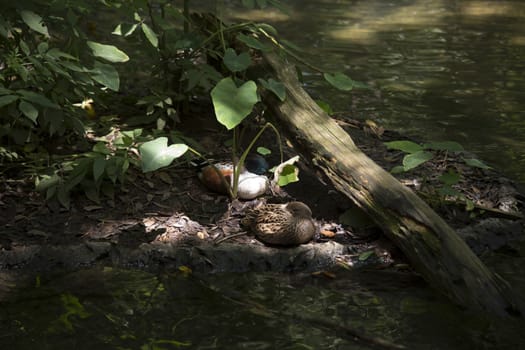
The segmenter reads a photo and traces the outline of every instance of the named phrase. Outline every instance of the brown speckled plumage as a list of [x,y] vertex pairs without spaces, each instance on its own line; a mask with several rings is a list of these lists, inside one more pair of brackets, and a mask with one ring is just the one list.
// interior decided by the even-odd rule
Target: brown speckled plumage
[[260,240],[265,243],[275,245],[297,245],[309,242],[313,237],[317,230],[317,228],[312,218],[312,214],[310,208],[305,204],[301,202],[292,202],[285,204],[267,204],[247,211],[246,216],[242,221],[242,224],[247,227]]

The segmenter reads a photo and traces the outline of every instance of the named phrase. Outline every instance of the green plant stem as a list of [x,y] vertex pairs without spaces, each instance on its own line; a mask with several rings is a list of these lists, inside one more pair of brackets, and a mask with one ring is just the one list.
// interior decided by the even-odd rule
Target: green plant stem
[[278,140],[280,155],[280,163],[284,162],[283,161],[283,153],[280,135],[276,127],[271,123],[267,122],[252,140],[246,149],[242,154],[237,165],[234,165],[234,176],[232,194],[235,199],[237,195],[239,176],[240,176],[240,172],[247,156],[257,141],[263,133],[268,127],[272,128],[276,134]]

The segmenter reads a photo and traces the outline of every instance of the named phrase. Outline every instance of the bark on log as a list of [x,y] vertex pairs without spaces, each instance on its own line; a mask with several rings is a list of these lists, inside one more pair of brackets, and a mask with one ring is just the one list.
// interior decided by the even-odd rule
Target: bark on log
[[525,315],[525,309],[522,301],[515,296],[507,283],[498,275],[491,272],[479,259],[449,225],[420,198],[360,151],[351,138],[336,122],[323,112],[303,89],[297,78],[295,67],[285,62],[274,53],[267,53],[264,58],[280,81],[287,87],[287,98],[283,103],[269,95],[265,97],[266,103],[279,120],[285,124],[292,133],[292,138],[312,154],[312,162],[324,172],[338,190],[347,196],[357,205],[368,213],[383,230],[386,235],[402,250],[413,266],[430,285],[460,305],[489,311],[502,316],[515,315]]

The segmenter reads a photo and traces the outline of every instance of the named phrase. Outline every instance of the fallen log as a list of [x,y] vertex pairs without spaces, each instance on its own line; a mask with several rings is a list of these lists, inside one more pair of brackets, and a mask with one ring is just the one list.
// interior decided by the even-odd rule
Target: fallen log
[[360,151],[348,134],[316,104],[304,90],[298,80],[295,66],[285,62],[276,53],[266,53],[264,57],[271,70],[286,87],[287,93],[286,101],[282,102],[269,94],[263,98],[271,112],[285,125],[291,135],[292,141],[312,155],[312,162],[328,177],[335,187],[371,216],[382,229],[385,235],[399,247],[409,260],[411,264],[429,284],[458,304],[467,307],[484,310],[503,316],[525,316],[525,308],[523,302],[515,296],[508,284],[498,275],[491,272],[447,223],[438,215],[418,196]]

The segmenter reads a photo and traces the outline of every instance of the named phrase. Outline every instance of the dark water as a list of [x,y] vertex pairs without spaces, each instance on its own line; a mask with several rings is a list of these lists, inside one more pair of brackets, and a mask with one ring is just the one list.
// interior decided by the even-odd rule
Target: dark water
[[375,339],[382,339],[409,349],[516,349],[525,341],[522,324],[485,318],[463,312],[433,293],[418,278],[406,273],[379,271],[345,272],[340,270],[333,279],[297,275],[293,276],[268,274],[225,274],[200,277],[178,273],[155,275],[144,272],[107,269],[81,271],[48,277],[30,280],[32,285],[4,294],[0,310],[0,349],[171,349],[180,348],[203,349],[377,349],[378,347],[356,340],[346,332],[346,328]]
[[300,55],[324,70],[342,71],[354,79],[368,83],[373,87],[372,91],[341,93],[327,87],[319,73],[305,67],[307,88],[314,96],[328,102],[337,111],[344,111],[354,118],[379,120],[385,126],[425,140],[451,140],[460,142],[464,147],[514,179],[525,183],[525,1],[512,1],[422,0],[418,1],[352,0],[298,0],[285,2],[291,5],[290,17],[268,10],[233,13],[232,17],[265,21],[274,25],[282,36],[306,50]]

